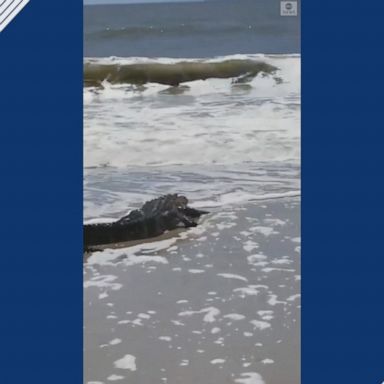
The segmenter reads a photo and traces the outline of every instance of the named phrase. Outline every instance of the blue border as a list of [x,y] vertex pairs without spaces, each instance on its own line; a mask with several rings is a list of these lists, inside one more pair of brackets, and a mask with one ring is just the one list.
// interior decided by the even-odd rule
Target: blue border
[[[384,4],[380,1],[303,2],[302,11],[303,105],[302,125],[303,167],[302,227],[303,241],[302,384],[345,383],[381,383],[384,379],[383,350],[383,253],[382,249],[383,213],[383,142],[382,105],[383,101],[382,50]],[[1,323],[3,332],[0,381],[4,383],[82,383],[82,50],[82,2],[73,0],[60,1],[32,0],[14,21],[0,35],[1,110],[0,155],[2,216],[1,221],[1,270],[3,274],[1,297],[2,308]]]
[[0,34],[0,69],[1,77],[0,100],[0,165],[2,214],[0,222],[2,287],[0,291],[1,299],[1,326],[2,334],[0,382],[6,384],[24,383],[69,384],[82,383],[82,183],[82,2],[78,0],[53,1],[49,0],[31,0],[15,19]]
[[307,1],[302,4],[302,188],[302,294],[302,384],[339,383],[358,384],[381,384],[384,380],[383,259],[384,198],[383,183],[383,97],[384,83],[382,74],[383,62],[383,29],[384,3],[380,1],[361,2],[341,0],[329,1]]

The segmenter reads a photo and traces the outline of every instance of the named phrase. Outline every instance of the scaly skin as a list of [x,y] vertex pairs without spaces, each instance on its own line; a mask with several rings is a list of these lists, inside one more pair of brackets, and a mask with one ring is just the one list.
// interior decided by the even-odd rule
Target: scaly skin
[[93,246],[115,244],[128,241],[145,239],[155,237],[160,235],[167,231],[175,229],[179,227],[193,227],[197,225],[197,220],[201,215],[209,213],[188,207],[188,201],[186,197],[176,194],[169,194],[147,202],[139,209],[132,211],[127,215],[111,223],[92,224],[84,225],[84,251],[91,251]]

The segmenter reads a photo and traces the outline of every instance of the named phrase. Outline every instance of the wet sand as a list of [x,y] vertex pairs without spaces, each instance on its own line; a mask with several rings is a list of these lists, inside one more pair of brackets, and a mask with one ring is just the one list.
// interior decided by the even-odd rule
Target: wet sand
[[224,208],[206,216],[200,226],[163,239],[122,249],[105,250],[91,255],[84,265],[84,383],[95,384],[116,382],[134,384],[221,384],[232,383],[255,384],[298,384],[300,380],[300,202],[298,198],[285,198]]

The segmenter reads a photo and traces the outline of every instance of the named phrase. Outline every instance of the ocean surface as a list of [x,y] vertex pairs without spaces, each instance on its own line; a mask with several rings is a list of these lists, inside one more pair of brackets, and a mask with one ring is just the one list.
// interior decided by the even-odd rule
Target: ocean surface
[[84,11],[84,53],[86,57],[131,56],[158,57],[185,57],[189,58],[223,56],[238,53],[254,53],[277,54],[300,53],[300,22],[298,17],[280,17],[280,2],[276,0],[218,0],[216,1],[173,3],[85,6]]
[[166,193],[181,193],[189,197],[190,205],[211,211],[197,228],[133,247],[95,252],[84,263],[84,338],[85,384],[97,384],[115,381],[129,384],[190,383],[298,384],[300,377],[300,60],[299,18],[280,16],[279,2],[238,0],[213,2],[85,6],[84,111],[84,221],[108,220],[120,217],[150,199]]

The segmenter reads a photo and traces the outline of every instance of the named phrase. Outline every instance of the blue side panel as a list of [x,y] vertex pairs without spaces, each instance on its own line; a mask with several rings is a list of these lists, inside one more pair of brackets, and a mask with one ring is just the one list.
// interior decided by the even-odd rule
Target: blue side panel
[[384,359],[383,274],[384,266],[383,233],[384,226],[383,153],[383,89],[383,27],[384,3],[380,1],[362,2],[342,0],[338,1],[305,1],[302,7],[302,107],[302,187],[302,265],[303,269],[302,346],[302,384],[342,383],[355,384],[382,383],[384,379]]
[[0,34],[0,69],[1,77],[0,100],[0,174],[1,218],[0,222],[1,254],[1,337],[0,382],[4,384],[26,383],[53,384],[82,383],[82,40],[82,2],[78,0],[55,1],[45,0],[32,0]]

